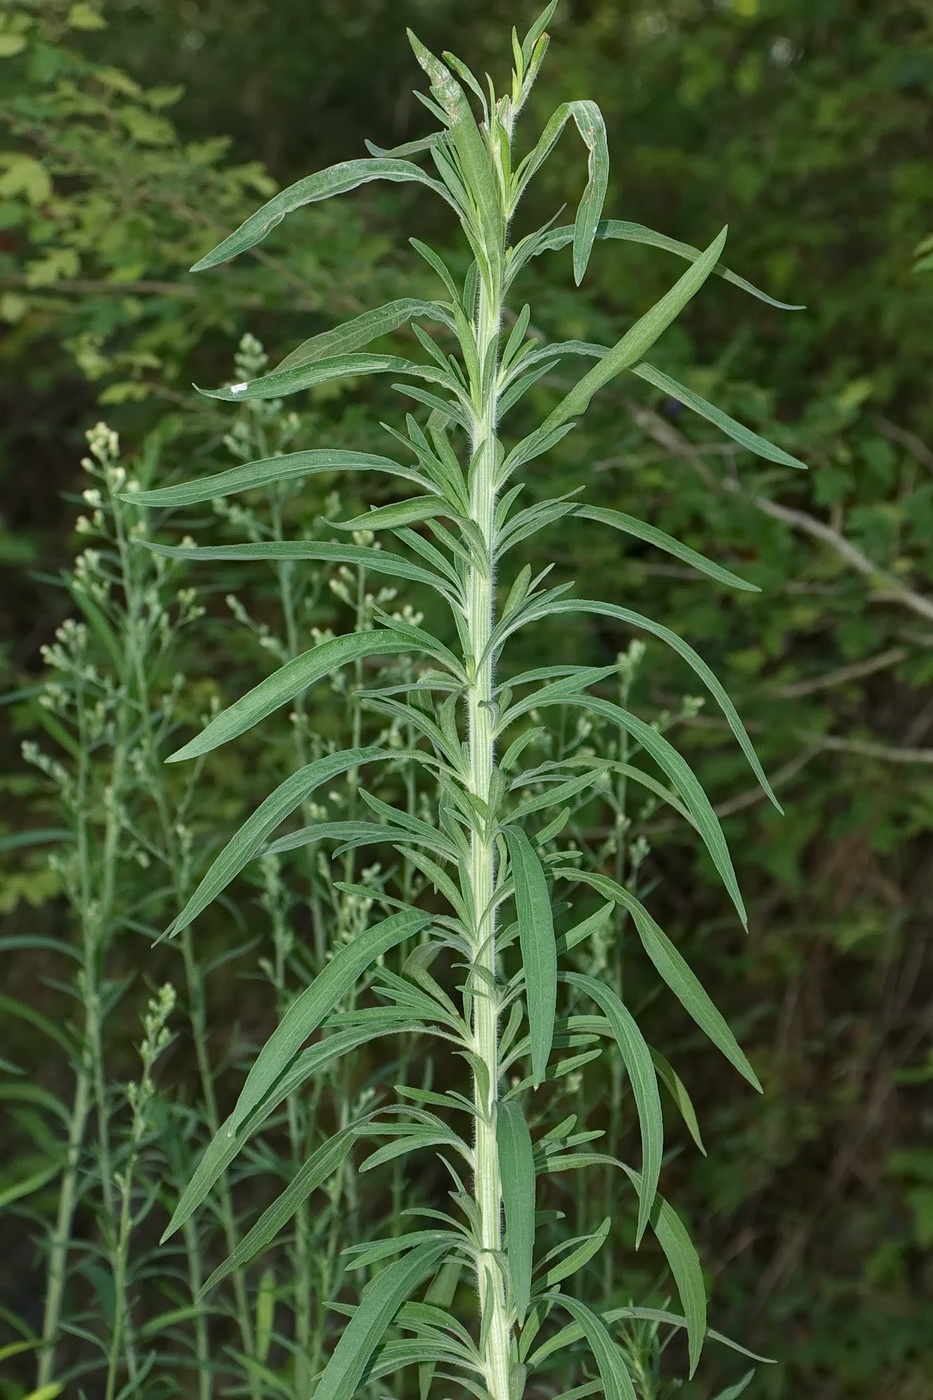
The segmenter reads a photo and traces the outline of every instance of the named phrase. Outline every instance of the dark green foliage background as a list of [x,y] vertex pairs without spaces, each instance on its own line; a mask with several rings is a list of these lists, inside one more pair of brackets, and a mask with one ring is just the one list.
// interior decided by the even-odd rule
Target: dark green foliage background
[[[626,380],[602,393],[586,423],[534,472],[528,493],[553,496],[587,481],[587,499],[648,519],[761,585],[763,593],[727,595],[581,523],[554,531],[555,575],[577,579],[579,593],[626,603],[675,624],[720,675],[752,732],[789,815],[738,799],[725,825],[751,915],[745,940],[702,860],[663,830],[652,834],[652,904],[736,1029],[767,1090],[757,1100],[662,998],[653,1010],[659,1040],[694,1094],[710,1158],[685,1150],[666,1171],[667,1192],[694,1228],[713,1287],[713,1326],[780,1360],[752,1394],[917,1400],[933,1396],[928,1304],[933,1288],[933,990],[929,946],[933,812],[933,402],[930,397],[933,270],[915,267],[915,250],[933,225],[933,25],[923,0],[565,0],[525,128],[534,130],[560,100],[593,97],[606,115],[613,168],[607,211],[703,247],[729,222],[728,265],[805,312],[780,314],[714,278],[663,341],[658,363],[810,464],[807,476],[721,452],[714,431]],[[49,0],[8,0],[0,22],[10,34],[37,25],[41,41],[0,60],[5,99],[0,122],[0,614],[6,690],[29,682],[65,605],[46,579],[74,556],[72,491],[86,427],[103,416],[129,447],[163,423],[162,473],[216,470],[229,417],[187,387],[224,380],[240,333],[253,330],[277,360],[305,336],[391,296],[426,293],[431,283],[405,241],[413,233],[444,248],[453,234],[443,215],[402,187],[380,187],[293,215],[252,257],[194,280],[184,269],[273,189],[327,163],[361,154],[364,136],[390,146],[425,129],[404,27],[502,78],[506,21],[527,24],[538,5],[434,0],[114,0],[75,8]],[[532,265],[525,284],[535,323],[547,336],[614,340],[682,271],[664,253],[608,242],[597,246],[582,291],[573,291],[568,251]],[[316,442],[385,451],[377,420],[397,411],[386,388],[346,386],[309,397]],[[0,906],[9,932],[55,923],[56,899],[37,851],[4,855]],[[742,798],[748,773],[719,727],[701,717],[676,733],[716,803]],[[4,732],[0,822],[8,831],[49,823],[19,766],[18,742],[39,723],[22,705]],[[535,634],[539,654],[604,665],[628,642],[622,631],[595,620],[589,632]],[[582,161],[566,137],[522,216],[529,228],[582,188]],[[691,678],[654,645],[634,696],[646,715],[676,704]],[[215,646],[197,653],[221,695],[236,696],[255,674],[256,659]],[[225,749],[212,769],[219,791],[248,799],[249,765]],[[822,522],[877,568],[867,573],[800,521]],[[52,1001],[26,962],[9,965],[11,991]],[[652,1279],[621,1256],[620,1298]],[[523,413],[538,416],[555,398],[552,380],[529,393]],[[755,494],[799,515],[778,520],[754,503]]]

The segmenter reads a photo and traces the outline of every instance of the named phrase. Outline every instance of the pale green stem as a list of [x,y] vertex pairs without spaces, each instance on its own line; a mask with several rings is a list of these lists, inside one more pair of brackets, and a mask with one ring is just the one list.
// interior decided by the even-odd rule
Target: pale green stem
[[[510,1400],[510,1321],[504,1281],[497,1261],[502,1249],[502,1188],[497,1149],[496,1125],[499,1073],[499,1008],[494,989],[498,968],[493,900],[495,881],[495,834],[473,830],[471,834],[469,872],[471,902],[475,914],[472,962],[478,976],[471,977],[473,1048],[485,1067],[487,1086],[474,1074],[476,1124],[474,1189],[479,1218],[481,1253],[478,1260],[477,1279],[485,1345],[483,1359],[489,1400]],[[471,485],[471,514],[486,546],[489,561],[473,559],[467,581],[467,618],[472,659],[477,663],[467,693],[469,778],[470,790],[486,803],[490,800],[494,767],[495,717],[493,706],[493,657],[488,647],[494,624],[494,598],[498,355],[486,359],[491,346],[498,340],[502,303],[501,286],[488,287],[481,278],[476,320],[477,359],[488,376],[479,386],[478,416],[474,426],[472,450],[479,453]]]

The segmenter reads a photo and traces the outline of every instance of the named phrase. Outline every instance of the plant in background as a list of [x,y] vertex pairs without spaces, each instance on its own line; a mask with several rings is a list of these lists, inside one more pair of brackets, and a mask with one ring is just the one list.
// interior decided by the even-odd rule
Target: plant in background
[[[126,497],[147,506],[183,505],[323,472],[386,472],[416,493],[335,526],[393,535],[400,551],[334,541],[267,539],[223,548],[223,557],[301,563],[325,558],[388,573],[428,590],[438,627],[373,607],[373,627],[322,641],[295,656],[224,711],[170,760],[196,759],[237,737],[339,669],[393,654],[420,658],[409,683],[361,691],[367,707],[402,720],[413,738],[407,748],[358,744],[304,762],[263,801],[221,851],[167,932],[181,935],[249,862],[267,852],[273,831],[339,774],[359,772],[359,796],[378,820],[347,822],[339,834],[347,848],[385,842],[426,876],[441,910],[390,895],[383,886],[343,880],[335,888],[385,914],[331,947],[329,961],[284,1013],[178,1203],[166,1235],[184,1227],[264,1120],[345,1051],[416,1026],[469,1071],[469,1093],[398,1085],[402,1104],[371,1107],[311,1154],[208,1284],[246,1265],[333,1175],[358,1139],[387,1138],[363,1164],[366,1170],[411,1152],[435,1149],[451,1179],[452,1212],[423,1208],[424,1228],[346,1250],[356,1266],[373,1271],[316,1383],[315,1400],[349,1400],[359,1386],[417,1365],[421,1397],[456,1385],[485,1400],[516,1400],[528,1382],[585,1343],[601,1378],[571,1392],[632,1398],[655,1393],[649,1340],[618,1324],[649,1323],[686,1331],[691,1375],[707,1335],[706,1296],[698,1256],[680,1219],[658,1190],[664,1148],[659,1076],[684,1108],[678,1079],[662,1071],[621,992],[622,981],[567,969],[567,954],[597,937],[616,906],[627,912],[660,978],[748,1083],[761,1087],[722,1015],[632,888],[632,878],[583,867],[580,852],[551,846],[581,792],[603,796],[607,774],[643,788],[697,831],[744,923],[745,911],[720,823],[693,771],[661,731],[596,689],[621,668],[548,664],[511,675],[504,663],[509,639],[541,619],[597,614],[661,639],[684,659],[716,701],[766,794],[778,805],[729,696],[698,654],[670,628],[620,604],[570,597],[571,583],[545,586],[548,570],[506,572],[521,543],[570,515],[649,543],[729,587],[751,588],[739,577],[632,515],[582,504],[577,491],[523,508],[521,472],[570,434],[599,389],[627,370],[706,418],[751,453],[790,467],[803,465],[646,361],[654,342],[714,272],[779,307],[720,263],[726,230],[702,252],[635,224],[601,220],[609,166],[603,117],[589,100],[562,104],[528,155],[513,152],[515,124],[544,58],[555,0],[513,50],[512,90],[500,98],[448,53],[441,62],[410,36],[432,94],[421,98],[442,129],[423,140],[331,167],[278,194],[194,267],[208,269],[253,247],[291,211],[374,180],[418,182],[444,201],[457,216],[474,262],[461,286],[432,247],[410,240],[444,287],[440,300],[399,299],[305,342],[270,372],[209,394],[234,403],[289,394],[342,377],[387,372],[427,415],[387,429],[407,459],[325,448],[268,456],[201,480]],[[673,287],[612,346],[529,339],[530,307],[522,306],[507,334],[502,321],[528,260],[569,245],[578,286],[597,238],[621,238],[671,251],[690,265]],[[625,1307],[594,1311],[570,1282],[603,1246],[613,1222],[542,1251],[540,1241],[556,1219],[534,1205],[548,1175],[591,1165],[613,1166],[627,1176],[637,1198],[636,1248],[650,1225],[670,1263],[684,1312]],[[593,1151],[574,1114],[547,1127],[548,1095],[540,1092],[581,1062],[554,1052],[614,1040],[636,1103],[642,1148],[640,1170]],[[573,226],[539,228],[513,242],[510,230],[524,191],[570,121],[588,149],[588,181]],[[632,741],[628,756],[549,763],[544,790],[527,794],[543,773],[522,763],[554,707],[609,722]],[[525,392],[565,356],[596,361],[531,433],[508,445],[508,413]],[[372,766],[402,756],[416,777],[431,820],[379,802],[363,784]],[[425,353],[421,361],[362,348],[408,323]],[[455,1306],[457,1280],[472,1279],[479,1318],[471,1331]],[[383,966],[385,953],[411,945],[399,975]],[[185,545],[164,552],[207,561],[214,551]],[[574,892],[603,902],[584,918]],[[353,994],[364,976],[371,991],[364,1006]],[[430,175],[411,158],[427,155],[436,168]],[[650,758],[663,780],[630,760]],[[307,842],[336,834],[310,827]]]

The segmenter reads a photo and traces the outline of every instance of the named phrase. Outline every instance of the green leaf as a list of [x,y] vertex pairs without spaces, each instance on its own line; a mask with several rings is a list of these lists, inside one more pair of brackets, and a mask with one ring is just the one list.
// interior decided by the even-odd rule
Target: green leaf
[[341,945],[307,988],[290,1004],[281,1021],[261,1050],[248,1075],[232,1115],[235,1125],[240,1124],[260,1102],[303,1044],[353,986],[361,975],[381,955],[422,930],[431,921],[431,916],[413,909],[394,914],[355,937],[352,943]]
[[257,245],[285,216],[301,206],[342,194],[370,181],[384,179],[393,182],[418,182],[428,186],[450,203],[448,196],[442,185],[427,175],[416,164],[403,160],[380,157],[341,162],[313,175],[304,178],[276,195],[243,223],[238,229],[192,266],[191,271],[196,272],[213,267]]
[[721,876],[743,923],[747,926],[747,916],[721,825],[703,789],[692,770],[675,748],[653,728],[615,703],[590,695],[583,697],[558,681],[527,697],[510,708],[501,722],[501,729],[507,728],[519,714],[531,709],[539,709],[558,704],[585,706],[590,712],[604,715],[630,733],[653,758],[667,775],[689,809],[695,826]]
[[149,490],[119,493],[119,499],[131,504],[160,507],[184,506],[224,497],[245,490],[263,489],[273,483],[323,473],[350,471],[384,472],[427,488],[430,484],[414,469],[379,455],[331,449],[322,449],[292,453],[246,463],[209,476],[187,482]]
[[533,1085],[537,1088],[546,1075],[553,1037],[556,1006],[557,960],[551,904],[541,860],[525,833],[519,827],[506,827],[503,832],[510,858],[515,889],[515,900],[530,1029]]
[[410,297],[392,301],[378,308],[367,311],[343,324],[306,340],[276,365],[272,374],[306,365],[319,360],[351,353],[417,318],[450,325],[450,313],[439,303]]
[[622,512],[605,508],[582,505],[574,509],[575,516],[608,525],[655,546],[721,583],[739,590],[761,592],[758,586],[748,582],[657,528]]
[[444,516],[456,519],[456,512],[442,496],[434,495],[406,500],[379,507],[372,507],[369,511],[346,521],[332,522],[334,528],[348,531],[365,529],[372,530],[389,529],[407,526],[413,523]]
[[[676,1283],[686,1319],[689,1359],[689,1379],[695,1374],[707,1329],[707,1300],[701,1266],[697,1252],[684,1225],[672,1207],[658,1194],[652,1202],[652,1226],[667,1259]],[[642,1175],[625,1164],[620,1164],[635,1186],[641,1199],[644,1188]]]
[[568,120],[573,119],[588,151],[588,182],[579,206],[572,233],[574,277],[576,285],[580,285],[589,259],[603,207],[608,182],[609,156],[604,120],[598,106],[591,100],[562,103],[549,120],[534,150],[523,162],[516,173],[512,202],[513,211],[528,184],[552,150]]
[[648,632],[664,641],[684,659],[713,695],[760,785],[779,813],[784,813],[770,785],[745,728],[727,693],[713,671],[691,646],[672,630],[638,613],[611,603],[585,599],[544,599],[537,608],[532,603],[520,621],[506,628],[499,640],[504,640],[510,632],[531,621],[557,614],[590,613],[614,618],[629,625]]
[[807,470],[806,464],[739,423],[730,416],[693,391],[647,363],[642,362],[631,367],[633,373],[682,403],[712,423],[728,436],[752,453],[764,459],[798,469]]
[[659,1181],[663,1150],[663,1119],[656,1074],[649,1049],[632,1015],[613,989],[584,974],[566,973],[560,979],[584,991],[604,1011],[628,1073],[636,1103],[640,1127],[643,1155],[639,1213],[636,1236],[636,1249],[640,1244],[649,1220]]
[[402,1305],[431,1272],[449,1247],[446,1242],[416,1246],[403,1258],[389,1265],[377,1275],[365,1292],[351,1319],[344,1328],[314,1391],[315,1400],[351,1400],[383,1335]]
[[204,560],[257,561],[280,562],[314,560],[337,564],[352,564],[372,572],[422,583],[446,597],[451,596],[447,583],[435,574],[389,551],[339,542],[319,542],[310,540],[253,542],[234,545],[210,546],[169,546],[146,540],[137,541],[155,553],[171,557],[185,558],[197,562]]
[[384,355],[351,354],[326,359],[264,374],[253,380],[209,390],[194,386],[203,396],[230,402],[236,402],[283,397],[338,378],[355,377],[378,373],[412,373],[435,380],[441,377],[438,372],[398,356]]
[[[604,220],[597,225],[595,237],[599,239],[621,239],[669,251],[690,261],[695,261],[702,256],[701,250],[659,233],[641,224],[614,220]],[[559,249],[574,241],[575,226],[564,226],[559,228],[541,231],[521,242],[528,245],[528,250],[521,259],[522,263],[546,251]],[[784,303],[771,297],[721,264],[717,264],[713,270],[715,274],[771,306],[783,310],[806,309],[801,305]]]
[[622,1355],[601,1318],[584,1304],[561,1293],[556,1301],[573,1316],[590,1346],[603,1383],[605,1400],[637,1400],[636,1391]]
[[652,1048],[650,1052],[658,1074],[678,1109],[693,1140],[702,1154],[707,1155],[702,1139],[698,1122],[693,1104],[685,1085],[665,1057]]
[[270,833],[318,787],[336,776],[369,762],[385,761],[393,756],[390,751],[372,746],[325,755],[291,774],[256,809],[218,855],[180,913],[176,917],[162,937],[172,937],[191,924],[261,850]]
[[542,1288],[547,1289],[578,1272],[598,1253],[607,1239],[612,1222],[610,1217],[606,1217],[596,1231],[585,1237],[568,1253],[564,1253],[567,1246],[563,1246],[552,1252],[565,1255],[547,1270],[542,1281]]
[[530,1299],[535,1231],[535,1170],[533,1146],[528,1126],[519,1104],[515,1100],[498,1103],[496,1133],[506,1227],[506,1243],[513,1296],[520,1326],[524,1324]]
[[754,1368],[749,1371],[736,1383],[717,1393],[713,1400],[738,1400],[738,1397],[742,1395],[755,1376]]
[[211,720],[201,733],[167,758],[166,763],[179,762],[205,754],[237,737],[315,683],[345,665],[375,655],[396,654],[413,650],[411,641],[395,631],[369,630],[327,640],[288,662]]
[[588,884],[604,897],[622,904],[632,915],[645,950],[665,983],[672,990],[693,1020],[738,1071],[759,1092],[763,1092],[760,1082],[725,1021],[688,965],[642,904],[631,893],[609,877],[569,868],[553,868],[553,876]]
[[[274,1239],[312,1193],[331,1178],[344,1160],[353,1144],[359,1126],[359,1122],[339,1132],[319,1147],[299,1169],[283,1192],[264,1212],[224,1262],[214,1271],[203,1285],[198,1296],[199,1302],[223,1279],[236,1270],[244,1267]],[[369,1121],[370,1116],[360,1122]]]
[[[235,1111],[223,1123],[205,1149],[185,1189],[168,1226],[162,1237],[162,1243],[185,1223],[207,1196],[218,1179],[242,1150],[248,1140],[282,1103],[310,1079],[322,1073],[345,1054],[374,1041],[380,1034],[399,1034],[416,1032],[420,1027],[406,1018],[398,1019],[391,1027],[387,1023],[387,1013],[380,1008],[373,1020],[330,1035],[300,1054],[269,1095],[247,1121],[241,1121]],[[358,1011],[354,1021],[359,1022],[364,1013]]]
[[725,243],[727,231],[725,226],[719,236],[663,297],[633,325],[608,353],[585,375],[548,416],[537,432],[542,438],[557,427],[583,414],[595,393],[613,378],[639,361],[707,280]]

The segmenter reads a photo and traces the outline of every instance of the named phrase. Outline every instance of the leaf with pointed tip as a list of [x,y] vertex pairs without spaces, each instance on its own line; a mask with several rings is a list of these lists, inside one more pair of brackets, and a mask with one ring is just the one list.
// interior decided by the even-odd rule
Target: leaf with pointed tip
[[553,876],[588,884],[605,897],[623,905],[632,915],[645,950],[665,983],[672,990],[693,1020],[738,1071],[758,1092],[762,1092],[761,1084],[725,1020],[685,961],[642,904],[627,890],[609,877],[568,867],[552,869]]
[[210,390],[194,386],[203,396],[230,402],[236,402],[283,397],[340,378],[380,373],[410,374],[452,387],[450,377],[433,368],[394,355],[347,354],[270,372],[253,380]]
[[676,749],[655,729],[613,702],[591,695],[583,697],[558,682],[529,696],[512,706],[503,718],[499,727],[504,730],[520,714],[531,709],[537,710],[557,704],[585,706],[589,712],[604,715],[632,735],[666,774],[690,811],[694,825],[718,871],[743,923],[747,928],[747,916],[728,848],[720,822],[694,772]]
[[451,325],[450,313],[439,303],[410,297],[392,301],[378,308],[371,309],[336,327],[308,339],[278,363],[272,372],[277,373],[331,357],[349,354],[383,336],[391,333],[417,318]]
[[[597,225],[595,239],[620,239],[658,248],[675,254],[690,261],[695,261],[702,256],[701,250],[659,233],[641,224],[615,220],[604,220]],[[563,226],[558,228],[542,230],[523,241],[527,249],[520,258],[519,265],[547,251],[560,249],[574,240],[575,226]],[[771,306],[783,310],[807,309],[802,305],[784,303],[773,298],[721,264],[717,264],[713,270],[715,274]]]
[[[205,1149],[186,1187],[160,1242],[164,1242],[184,1224],[207,1197],[218,1179],[243,1149],[249,1139],[290,1095],[346,1054],[384,1034],[404,1034],[416,1032],[420,1027],[403,1017],[389,1026],[385,1009],[377,1009],[376,1019],[348,1030],[335,1032],[300,1054],[268,1095],[247,1120],[240,1120],[235,1112],[224,1121]],[[357,1012],[357,1022],[364,1013]]]
[[461,1155],[468,1164],[472,1166],[472,1153],[458,1136],[450,1130],[433,1129],[417,1125],[405,1125],[407,1130],[395,1140],[377,1149],[367,1157],[360,1167],[360,1173],[365,1172],[412,1152],[432,1147],[451,1147]]
[[[426,1301],[442,1308],[450,1310],[465,1262],[457,1258],[449,1258],[445,1262],[430,1286],[426,1294]],[[428,1400],[437,1364],[433,1362],[426,1362],[419,1367],[419,1400]]]
[[327,640],[288,662],[211,720],[201,733],[167,758],[165,762],[178,762],[203,755],[239,736],[312,685],[344,665],[375,655],[396,654],[413,650],[411,641],[396,632],[369,630]]
[[282,1019],[259,1053],[248,1075],[232,1115],[236,1124],[241,1123],[260,1102],[303,1044],[378,957],[419,932],[430,922],[432,916],[413,910],[404,910],[374,925],[355,937],[352,943],[341,945],[308,987],[290,1004]]
[[610,1217],[606,1217],[596,1231],[577,1242],[577,1247],[565,1252],[569,1246],[558,1247],[552,1254],[563,1254],[563,1258],[553,1264],[545,1273],[542,1280],[542,1288],[547,1289],[576,1273],[598,1253],[608,1236],[612,1221]]
[[446,190],[414,164],[408,161],[386,157],[341,162],[305,178],[281,191],[240,225],[238,229],[192,266],[191,271],[201,271],[215,266],[257,245],[285,216],[301,206],[342,194],[370,181],[384,179],[393,182],[418,182],[428,186],[450,203]]
[[557,961],[551,904],[541,860],[525,833],[519,827],[506,827],[503,832],[511,863],[531,1040],[532,1071],[534,1087],[538,1087],[546,1074],[553,1036],[556,1005]]
[[151,490],[119,493],[119,499],[131,504],[159,507],[185,506],[224,497],[241,491],[262,489],[274,483],[321,473],[348,471],[369,471],[387,473],[426,488],[431,485],[416,470],[379,455],[332,449],[320,449],[292,453],[249,462],[206,477]]
[[752,1368],[736,1383],[717,1393],[713,1400],[738,1400],[738,1397],[742,1395],[755,1376],[755,1372]]
[[548,416],[537,432],[542,438],[569,419],[580,417],[586,410],[594,394],[612,379],[641,360],[645,354],[707,280],[725,243],[727,231],[725,226],[716,239],[665,295],[636,322],[596,365],[574,387]]
[[457,518],[452,506],[441,496],[434,494],[393,503],[380,507],[373,507],[368,511],[349,520],[332,522],[334,528],[345,531],[392,529],[443,516]]
[[807,470],[806,464],[741,424],[701,396],[646,362],[643,361],[631,367],[632,372],[705,418],[724,433],[752,453],[764,459],[801,470]]
[[352,1147],[359,1125],[370,1120],[371,1114],[364,1119],[338,1132],[318,1148],[300,1168],[282,1193],[264,1212],[223,1263],[214,1271],[203,1285],[198,1296],[198,1301],[202,1300],[217,1284],[236,1270],[244,1267],[262,1250],[277,1237],[281,1230],[313,1192],[328,1181],[338,1169]]
[[[695,1374],[707,1329],[707,1300],[701,1266],[697,1252],[684,1225],[674,1210],[658,1193],[651,1204],[652,1226],[667,1259],[677,1286],[687,1325],[689,1361],[689,1379]],[[632,1181],[640,1197],[645,1189],[641,1174],[625,1164],[619,1163]]]
[[659,1077],[666,1087],[682,1118],[692,1138],[702,1155],[707,1155],[702,1139],[696,1113],[691,1099],[683,1082],[665,1057],[652,1048],[650,1053]]
[[417,1246],[401,1259],[389,1265],[378,1274],[364,1293],[350,1320],[343,1330],[314,1391],[315,1400],[351,1400],[383,1335],[402,1305],[430,1274],[450,1245],[444,1242]]
[[535,1231],[535,1170],[533,1146],[528,1126],[519,1104],[515,1100],[499,1103],[496,1121],[497,1146],[506,1226],[506,1244],[514,1301],[520,1326],[524,1323],[530,1299]]
[[172,937],[191,924],[261,850],[269,834],[318,787],[338,775],[369,762],[385,761],[392,756],[388,751],[372,746],[325,755],[291,774],[260,804],[218,855],[182,910],[172,922],[162,937]]
[[715,674],[694,649],[675,632],[643,615],[611,603],[586,599],[543,598],[537,608],[532,601],[522,618],[507,626],[499,640],[503,641],[514,630],[532,621],[552,615],[580,613],[589,613],[610,617],[648,632],[662,640],[681,656],[713,695],[760,785],[779,813],[783,811],[770,785],[745,728],[727,693]]
[[622,1355],[601,1318],[584,1304],[561,1293],[556,1301],[573,1316],[589,1344],[603,1383],[605,1400],[637,1400],[636,1392],[630,1375]]
[[369,571],[422,583],[446,597],[451,596],[446,581],[432,572],[388,551],[338,542],[320,542],[311,540],[250,542],[236,545],[208,546],[169,546],[141,539],[137,542],[157,554],[187,559],[195,562],[216,560],[285,562],[307,560],[356,565]]
[[548,121],[536,146],[517,171],[512,197],[513,211],[527,185],[550,154],[568,120],[573,119],[588,151],[588,182],[579,206],[573,229],[573,262],[575,283],[579,286],[584,275],[599,223],[608,183],[609,157],[604,119],[598,107],[592,100],[566,102],[559,106]]
[[585,974],[567,973],[561,975],[561,980],[584,991],[604,1011],[630,1079],[638,1113],[643,1153],[640,1204],[636,1236],[636,1250],[640,1244],[648,1224],[659,1180],[663,1150],[663,1119],[656,1074],[649,1049],[632,1015],[612,988]]
[[595,506],[583,505],[576,507],[574,513],[577,517],[587,519],[610,526],[651,544],[716,580],[730,587],[746,591],[761,591],[758,586],[748,582],[657,528],[622,512]]

